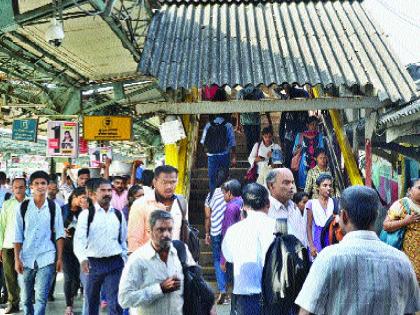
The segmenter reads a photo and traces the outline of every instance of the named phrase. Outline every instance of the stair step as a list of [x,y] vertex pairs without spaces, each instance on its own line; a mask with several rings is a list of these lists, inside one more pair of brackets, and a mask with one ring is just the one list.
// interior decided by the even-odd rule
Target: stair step
[[212,267],[213,265],[213,255],[211,251],[207,252],[209,251],[203,252],[201,250],[200,255],[199,263],[200,261],[200,266]]
[[[206,168],[197,168],[191,171],[191,183],[195,181],[196,180],[208,180],[208,169]],[[240,176],[247,172],[248,167],[245,166],[243,167],[230,168],[229,171],[229,176],[235,178],[236,176]],[[242,162],[244,166],[245,165],[246,164]],[[249,167],[249,163],[247,161],[247,163]]]

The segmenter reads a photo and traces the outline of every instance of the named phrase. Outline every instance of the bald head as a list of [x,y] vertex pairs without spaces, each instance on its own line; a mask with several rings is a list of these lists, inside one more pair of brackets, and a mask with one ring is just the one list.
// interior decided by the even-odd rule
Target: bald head
[[284,204],[293,197],[296,190],[293,174],[290,169],[286,168],[277,168],[279,169],[274,169],[269,172],[266,178],[266,183],[271,195],[280,202]]

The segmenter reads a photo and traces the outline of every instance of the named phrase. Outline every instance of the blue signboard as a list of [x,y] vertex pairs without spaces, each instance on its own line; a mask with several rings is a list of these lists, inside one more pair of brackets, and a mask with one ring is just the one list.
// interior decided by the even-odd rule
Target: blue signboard
[[38,120],[36,119],[27,119],[23,120],[14,120],[13,123],[12,134],[12,138],[13,140],[28,141],[36,142],[37,140],[37,132]]

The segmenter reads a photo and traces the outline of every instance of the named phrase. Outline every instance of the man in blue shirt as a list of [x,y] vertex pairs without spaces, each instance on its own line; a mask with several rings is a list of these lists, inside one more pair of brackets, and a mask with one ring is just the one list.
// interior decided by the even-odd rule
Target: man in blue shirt
[[[22,287],[23,295],[23,309],[25,315],[44,315],[49,291],[52,279],[55,269],[60,273],[62,268],[62,254],[64,238],[64,230],[60,208],[57,203],[54,210],[51,203],[46,199],[49,177],[47,173],[43,171],[36,171],[30,177],[30,187],[32,191],[33,197],[26,202],[23,202],[16,214],[15,241],[14,245],[15,257],[15,268],[17,272],[23,276],[24,287]],[[36,289],[35,300],[35,311],[32,302],[34,289]],[[26,211],[22,210],[26,207]],[[56,267],[54,264],[56,260]]]

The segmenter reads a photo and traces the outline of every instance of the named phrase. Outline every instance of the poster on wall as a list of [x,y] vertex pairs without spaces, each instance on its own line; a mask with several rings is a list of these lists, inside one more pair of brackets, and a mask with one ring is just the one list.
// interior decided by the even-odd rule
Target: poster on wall
[[47,126],[47,157],[69,157],[76,158],[78,155],[78,141],[79,137],[78,130],[78,122],[60,121],[48,121]]
[[108,146],[109,147],[103,147],[89,148],[90,166],[95,168],[100,167],[100,165],[106,162],[106,158],[112,159],[112,148]]

